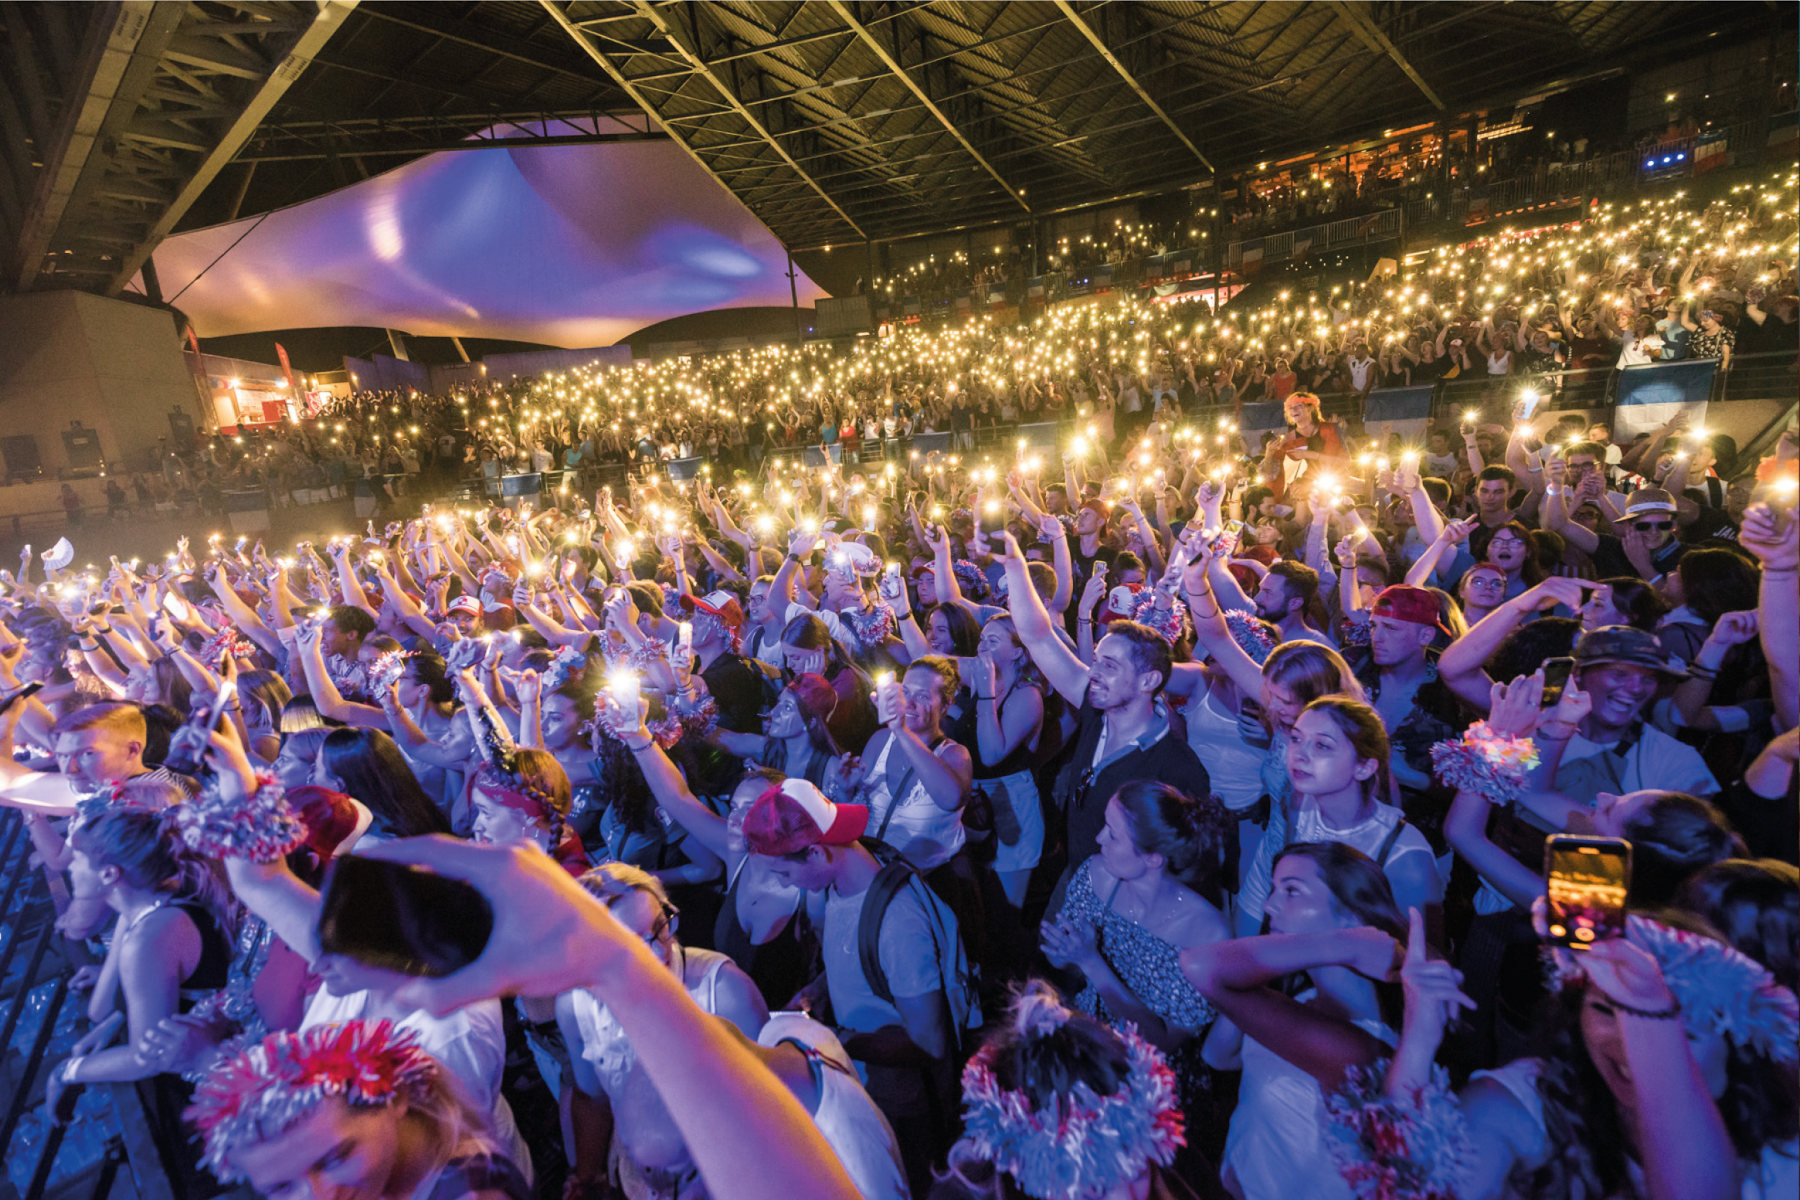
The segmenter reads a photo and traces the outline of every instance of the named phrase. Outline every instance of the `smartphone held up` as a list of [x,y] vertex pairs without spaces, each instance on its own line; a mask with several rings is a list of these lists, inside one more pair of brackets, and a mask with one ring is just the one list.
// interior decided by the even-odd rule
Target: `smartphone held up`
[[1547,883],[1547,942],[1573,950],[1588,950],[1598,942],[1624,935],[1626,903],[1631,877],[1631,844],[1622,838],[1552,835],[1545,840],[1545,872]]

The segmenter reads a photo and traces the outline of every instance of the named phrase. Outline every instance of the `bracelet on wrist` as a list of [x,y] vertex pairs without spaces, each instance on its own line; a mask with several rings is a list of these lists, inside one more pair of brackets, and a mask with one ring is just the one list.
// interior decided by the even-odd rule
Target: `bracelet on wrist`
[[80,1082],[74,1077],[80,1066],[85,1062],[86,1055],[76,1055],[67,1060],[63,1065],[59,1073],[61,1082],[65,1086],[73,1086]]
[[635,745],[630,741],[622,737],[620,740],[630,752],[636,754],[647,750],[654,745],[654,737],[646,737],[641,745]]

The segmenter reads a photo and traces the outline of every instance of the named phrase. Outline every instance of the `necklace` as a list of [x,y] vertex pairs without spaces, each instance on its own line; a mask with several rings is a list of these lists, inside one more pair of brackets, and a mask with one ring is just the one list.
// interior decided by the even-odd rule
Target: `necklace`
[[120,931],[121,935],[128,935],[151,914],[167,906],[170,902],[170,897],[164,896],[151,904],[129,919]]

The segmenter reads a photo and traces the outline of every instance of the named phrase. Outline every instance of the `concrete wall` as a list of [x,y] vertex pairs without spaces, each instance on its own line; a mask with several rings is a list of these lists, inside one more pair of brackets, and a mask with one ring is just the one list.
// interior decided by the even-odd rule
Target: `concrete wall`
[[[165,312],[128,302],[69,291],[0,296],[0,436],[34,435],[45,476],[53,479],[68,462],[60,433],[75,419],[98,432],[103,457],[120,470],[137,462],[169,433],[168,412],[179,407],[203,426],[205,422],[172,316]],[[8,489],[0,487],[0,509],[18,507],[2,497]]]

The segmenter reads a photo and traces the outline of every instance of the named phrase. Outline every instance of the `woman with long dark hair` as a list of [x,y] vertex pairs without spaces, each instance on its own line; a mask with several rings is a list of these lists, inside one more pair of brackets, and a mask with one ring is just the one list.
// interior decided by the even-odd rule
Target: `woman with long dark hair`
[[[1339,1087],[1349,1069],[1374,1063],[1389,1052],[1401,1011],[1399,989],[1386,983],[1407,930],[1385,875],[1368,855],[1340,843],[1303,843],[1286,846],[1274,863],[1274,886],[1267,902],[1270,934],[1209,943],[1186,950],[1180,963],[1189,983],[1221,1013],[1204,1043],[1205,1062],[1217,1070],[1242,1069],[1243,1076],[1225,1147],[1223,1173],[1227,1188],[1243,1200],[1348,1200],[1350,1195],[1322,1135],[1318,1113],[1325,1093]],[[1291,996],[1280,984],[1299,973],[1308,986]]]
[[1406,1005],[1404,1032],[1387,1067],[1353,1082],[1352,1094],[1332,1106],[1341,1120],[1375,1105],[1386,1105],[1404,1121],[1374,1149],[1366,1138],[1346,1166],[1384,1171],[1413,1144],[1471,1145],[1477,1152],[1462,1156],[1454,1193],[1465,1200],[1571,1200],[1590,1197],[1680,1197],[1684,1200],[1775,1200],[1800,1188],[1800,1147],[1794,1077],[1800,1003],[1764,969],[1686,913],[1665,910],[1627,916],[1625,936],[1602,939],[1582,953],[1554,952],[1554,989],[1531,1035],[1535,1055],[1479,1072],[1455,1095],[1432,1065],[1447,1023],[1468,1002],[1452,969],[1410,949],[1402,974]]
[[311,782],[349,795],[369,808],[374,819],[366,836],[373,838],[397,838],[451,832],[451,821],[432,803],[392,738],[377,729],[335,729],[322,741]]

